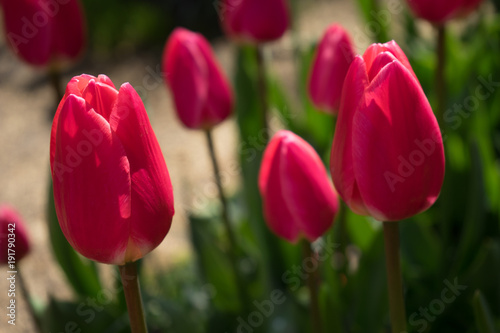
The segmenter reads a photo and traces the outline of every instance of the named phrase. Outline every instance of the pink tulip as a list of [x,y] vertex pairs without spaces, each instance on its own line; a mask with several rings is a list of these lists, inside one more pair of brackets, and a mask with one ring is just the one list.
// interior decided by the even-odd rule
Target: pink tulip
[[223,28],[229,36],[246,43],[260,43],[272,41],[281,38],[290,25],[289,11],[288,6],[285,0],[222,0],[220,11]]
[[233,106],[233,97],[231,88],[228,81],[219,67],[209,44],[205,38],[201,35],[182,28],[177,28],[170,37],[167,43],[163,58],[163,71],[166,76],[167,83],[172,93],[178,116],[185,126],[192,129],[209,129],[223,121],[231,114]]
[[[24,222],[17,212],[11,207],[7,205],[0,205],[0,252],[1,250],[0,259],[0,263],[5,264],[12,263],[15,265],[29,253],[31,247],[27,231],[25,227]],[[9,258],[10,255],[13,258]]]
[[308,88],[311,99],[315,106],[320,109],[332,114],[338,113],[344,80],[350,65],[355,56],[355,52],[350,38],[347,32],[339,25],[333,23],[326,31],[320,43],[314,58]]
[[384,44],[375,44],[369,47],[363,57],[357,56],[351,65],[344,84],[342,100],[333,143],[331,158],[331,172],[335,186],[342,198],[354,212],[364,215],[370,215],[381,221],[394,221],[407,218],[426,210],[434,203],[440,192],[444,176],[444,156],[443,145],[439,127],[428,101],[404,53],[394,41]]
[[329,179],[325,168],[321,160],[315,151],[306,141],[289,131],[280,131],[271,140],[265,151],[259,175],[259,188],[262,196],[265,216],[268,226],[274,233],[290,242],[296,242],[299,238],[304,237],[312,242],[325,233],[332,225],[339,206],[337,195]]
[[50,156],[56,211],[62,231],[71,245],[83,256],[102,263],[121,264],[138,260],[158,246],[169,231],[174,211],[172,186],[164,159],[141,99],[129,83],[123,84],[118,92],[108,77],[101,75],[96,78],[89,75],[82,75],[73,78],[67,86],[65,95],[59,106],[54,119],[51,135]]
[[442,24],[451,19],[461,16],[465,16],[477,8],[483,0],[457,0],[453,1],[445,0],[407,0],[410,7],[416,16],[436,24]]
[[73,60],[81,54],[86,42],[84,17],[81,5],[78,0],[0,0],[4,15],[4,25],[9,45],[19,57],[30,64],[39,66],[46,65],[53,61],[66,60]]

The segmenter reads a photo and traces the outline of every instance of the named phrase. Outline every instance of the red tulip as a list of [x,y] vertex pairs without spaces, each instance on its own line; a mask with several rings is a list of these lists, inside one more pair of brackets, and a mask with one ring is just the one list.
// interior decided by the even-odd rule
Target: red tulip
[[[15,265],[29,253],[31,248],[29,238],[25,227],[24,222],[17,212],[12,207],[5,205],[0,205],[0,252],[1,250],[0,259],[0,263],[5,264],[10,262]],[[14,258],[9,258],[10,256]]]
[[436,24],[442,24],[447,21],[460,16],[463,16],[471,12],[479,6],[482,0],[457,0],[453,1],[445,0],[407,0],[410,7],[416,16]]
[[444,176],[444,158],[443,145],[439,127],[428,101],[404,53],[394,41],[386,44],[374,44],[366,52],[363,57],[357,56],[351,65],[344,84],[342,100],[333,143],[331,158],[331,172],[335,186],[341,196],[353,211],[359,214],[372,216],[381,221],[392,221],[404,219],[426,210],[434,203],[440,192]]
[[272,41],[281,38],[290,25],[289,11],[288,6],[285,0],[222,0],[220,11],[222,23],[224,29],[228,35],[238,40],[249,43],[260,43]]
[[82,75],[73,78],[68,84],[65,95],[58,108],[52,125],[50,156],[56,211],[62,231],[71,245],[80,253],[86,257],[102,263],[121,264],[138,260],[159,245],[169,231],[174,212],[172,186],[163,156],[140,97],[129,83],[124,83],[118,92],[109,78],[103,75],[96,78],[89,75]]
[[167,43],[163,58],[163,70],[166,76],[167,83],[172,92],[178,116],[186,127],[194,129],[209,129],[226,119],[231,113],[233,106],[233,97],[229,83],[219,67],[209,44],[205,38],[201,35],[182,28],[177,28],[172,34]]
[[81,6],[78,0],[0,0],[4,15],[4,24],[8,42],[11,48],[25,61],[33,65],[47,65],[50,61],[67,60],[73,60],[81,54],[86,41],[84,25],[84,18]]
[[314,58],[308,88],[311,99],[315,106],[324,111],[334,114],[338,113],[344,80],[350,65],[355,56],[355,52],[350,38],[347,32],[339,25],[333,23],[326,31],[320,43]]
[[265,217],[269,228],[277,235],[291,242],[296,242],[299,238],[304,237],[312,242],[325,233],[332,225],[339,206],[337,195],[329,179],[325,168],[321,160],[315,151],[306,141],[289,131],[280,131],[271,140],[265,151],[259,175],[259,187],[263,201]]

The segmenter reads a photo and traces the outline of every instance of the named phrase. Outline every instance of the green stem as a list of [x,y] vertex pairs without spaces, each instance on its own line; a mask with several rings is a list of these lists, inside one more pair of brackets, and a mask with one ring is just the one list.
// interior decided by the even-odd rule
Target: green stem
[[[269,133],[268,118],[268,91],[266,74],[264,57],[261,46],[256,46],[255,53],[256,51],[257,69],[257,82],[258,96],[260,107],[261,113],[262,129],[268,134]],[[266,138],[268,138],[267,134]]]
[[120,274],[126,300],[129,317],[130,319],[131,333],[147,333],[147,327],[144,312],[138,276],[137,263],[133,262],[134,263],[129,263],[119,267]]
[[207,130],[206,133],[207,142],[214,173],[216,184],[218,189],[219,197],[221,204],[221,209],[222,219],[229,242],[230,249],[229,250],[229,257],[235,277],[239,295],[242,305],[242,309],[245,309],[249,303],[249,299],[247,296],[245,286],[239,270],[237,257],[238,249],[236,238],[230,221],[228,210],[228,205],[222,184],[219,166],[215,151],[212,134],[212,130]]
[[19,288],[21,291],[21,293],[25,302],[27,306],[27,309],[29,313],[38,332],[41,333],[43,332],[42,327],[42,325],[39,318],[36,314],[36,312],[30,299],[30,295],[28,290],[24,281],[24,279],[21,273],[21,270],[18,269],[17,276],[17,281],[19,284]]
[[[385,43],[389,41],[388,32],[388,28],[389,22],[384,22],[384,19],[380,15],[372,16],[374,12],[379,14],[383,11],[380,10],[380,0],[372,0],[372,7],[370,12],[366,18],[368,22],[372,22],[374,19],[377,24],[377,29],[375,38],[377,42],[381,43]],[[390,15],[392,14],[387,14]]]
[[406,313],[403,295],[402,278],[400,266],[399,226],[399,222],[383,222],[383,226],[385,246],[387,276],[390,312],[390,316],[393,333],[400,333],[406,331]]
[[56,107],[64,96],[64,92],[62,87],[62,83],[60,70],[57,65],[51,65],[49,69],[49,77],[52,88],[53,86],[54,93],[54,97],[56,101]]
[[446,63],[446,45],[445,41],[446,37],[446,29],[444,25],[437,26],[437,50],[436,48],[437,56],[436,83],[437,105],[436,111],[436,115],[439,125],[442,126],[443,118],[446,106],[446,79],[445,75]]
[[312,260],[316,262],[317,268],[307,276],[307,284],[310,294],[310,310],[311,316],[312,332],[317,333],[322,333],[322,324],[320,308],[319,301],[319,287],[320,283],[319,270],[319,263],[316,258],[315,254],[312,249],[311,243],[306,240],[302,240],[303,252],[303,256],[304,260]]

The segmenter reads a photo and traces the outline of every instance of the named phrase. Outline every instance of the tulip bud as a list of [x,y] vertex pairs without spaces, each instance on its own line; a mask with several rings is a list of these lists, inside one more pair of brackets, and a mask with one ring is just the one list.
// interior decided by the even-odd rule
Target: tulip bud
[[290,25],[289,11],[288,6],[285,0],[222,0],[222,5],[220,10],[220,14],[223,28],[230,37],[243,42],[254,44],[273,41],[281,38]]
[[340,101],[344,80],[350,65],[355,56],[355,52],[350,38],[347,32],[339,25],[333,23],[326,31],[319,45],[314,58],[308,87],[309,93],[312,101],[316,107],[329,113],[336,114],[340,105]]
[[158,246],[169,231],[174,211],[172,186],[162,152],[152,129],[145,109],[139,96],[129,83],[124,83],[118,92],[109,78],[103,75],[96,78],[89,75],[82,75],[73,78],[68,84],[65,95],[59,106],[54,119],[51,135],[50,158],[56,210],[61,228],[69,243],[83,256],[99,262],[120,265],[138,260]]
[[209,44],[205,38],[201,35],[182,28],[177,28],[170,37],[166,46],[163,58],[163,70],[168,85],[172,92],[173,97],[178,117],[186,127],[193,129],[209,129],[226,119],[231,113],[233,106],[233,97],[229,83],[219,67]]
[[445,0],[407,0],[410,7],[416,16],[435,24],[442,24],[449,20],[453,19],[460,16],[465,16],[477,8],[483,0],[457,0],[453,1]]
[[[25,257],[30,251],[30,241],[25,227],[24,222],[17,212],[12,207],[5,205],[0,205],[0,252],[1,250],[0,259],[0,263],[5,264],[11,262],[15,264]],[[9,259],[9,255],[13,257],[13,259]]]
[[20,58],[30,64],[40,66],[46,65],[53,61],[66,60],[73,60],[80,55],[86,42],[86,38],[84,30],[84,17],[80,2],[76,0],[57,1],[53,0],[0,0],[4,15],[4,25],[9,45]]
[[444,152],[442,138],[438,124],[427,99],[404,53],[394,41],[384,44],[374,44],[365,53],[363,57],[357,56],[351,65],[345,80],[338,120],[333,143],[331,158],[331,173],[336,188],[343,199],[354,212],[364,215],[370,215],[381,221],[394,221],[407,218],[426,210],[433,204],[439,195],[444,177]]
[[268,226],[274,233],[290,242],[297,242],[299,238],[304,237],[312,242],[325,233],[332,225],[339,206],[337,195],[329,179],[325,168],[321,160],[313,148],[305,141],[291,132],[282,130],[274,136],[265,150],[259,176],[259,188],[263,201],[264,213]]

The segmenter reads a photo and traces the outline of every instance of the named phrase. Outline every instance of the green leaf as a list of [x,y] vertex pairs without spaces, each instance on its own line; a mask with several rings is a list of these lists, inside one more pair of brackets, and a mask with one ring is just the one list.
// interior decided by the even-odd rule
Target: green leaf
[[496,333],[496,331],[492,314],[488,304],[486,300],[482,294],[480,290],[476,290],[473,299],[473,305],[476,324],[477,330],[478,328],[479,333]]
[[381,227],[380,222],[375,221],[368,217],[358,215],[347,209],[347,221],[346,225],[349,236],[353,243],[357,246],[364,252],[369,250],[377,234]]
[[339,302],[336,300],[336,296],[338,297],[332,289],[331,287],[325,284],[321,284],[319,295],[320,299],[321,318],[323,319],[324,331],[327,332],[342,332],[342,326],[341,311]]
[[370,29],[365,29],[368,35],[368,31],[374,30],[374,36],[368,36],[375,40],[374,41],[382,43],[389,41],[388,32],[390,25],[391,19],[387,20],[383,15],[392,15],[386,10],[382,11],[378,4],[382,1],[376,0],[357,0],[358,3],[366,23],[370,25]]
[[130,332],[130,328],[128,324],[128,317],[126,314],[118,317],[113,316],[103,304],[90,304],[84,301],[80,303],[65,302],[61,302],[51,299],[45,313],[43,322],[44,332],[95,332],[118,333],[125,333]]
[[471,149],[472,175],[470,179],[468,194],[469,198],[467,202],[466,213],[464,224],[462,227],[460,242],[457,251],[457,258],[455,264],[455,269],[457,274],[464,270],[471,262],[485,230],[487,198],[484,183],[482,160],[477,144],[473,142]]
[[260,193],[258,187],[258,176],[263,153],[267,143],[268,138],[266,130],[262,128],[261,116],[258,103],[257,86],[257,65],[255,48],[249,47],[243,47],[238,50],[235,83],[237,102],[236,112],[241,142],[238,149],[243,177],[243,183],[246,206],[246,215],[256,237],[257,242],[262,252],[268,254],[263,257],[265,270],[269,279],[269,288],[284,288],[285,286],[281,276],[286,269],[282,255],[282,249],[290,246],[270,232],[264,220]]
[[83,298],[87,296],[95,297],[102,289],[97,269],[95,263],[79,255],[71,246],[66,239],[60,227],[56,214],[53,194],[52,181],[49,188],[48,208],[48,222],[50,241],[53,252],[58,263],[62,269],[68,281],[76,293]]
[[380,228],[369,250],[362,253],[359,263],[359,268],[353,276],[348,276],[348,284],[350,299],[349,303],[350,309],[346,312],[351,314],[350,323],[352,327],[352,332],[380,332],[388,319],[388,302],[384,250],[384,241],[383,234]]
[[206,281],[212,286],[215,293],[213,300],[214,304],[219,310],[227,312],[237,312],[241,305],[238,299],[238,293],[234,273],[231,269],[231,263],[223,248],[225,246],[221,232],[217,227],[220,223],[215,219],[192,216],[189,217],[192,242],[196,252],[200,270]]

